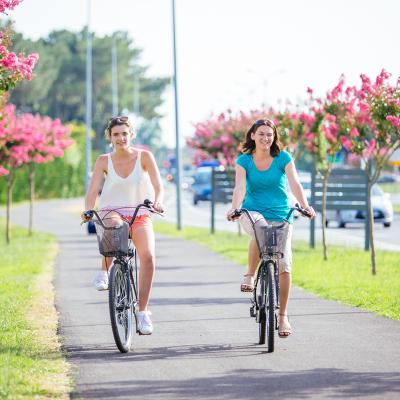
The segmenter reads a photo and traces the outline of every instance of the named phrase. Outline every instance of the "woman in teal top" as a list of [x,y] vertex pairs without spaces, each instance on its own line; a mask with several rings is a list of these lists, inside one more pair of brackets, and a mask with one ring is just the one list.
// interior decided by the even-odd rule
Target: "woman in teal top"
[[[271,224],[279,224],[287,215],[290,209],[287,187],[287,179],[294,195],[302,207],[308,211],[313,218],[316,212],[309,205],[298,177],[293,159],[289,153],[281,149],[277,129],[272,120],[256,120],[247,133],[245,139],[241,146],[242,153],[236,161],[236,176],[231,208],[226,215],[231,221],[234,210],[242,207],[252,212],[253,218],[257,220],[263,217]],[[292,261],[291,242],[292,225],[290,223],[283,238],[284,242],[280,244],[284,257],[279,260],[280,290],[279,337],[288,337],[292,330],[287,317],[287,307],[291,281],[291,265]],[[249,246],[248,269],[241,286],[241,291],[250,292],[254,290],[254,282],[259,262],[259,251],[252,227],[246,216],[244,214],[240,219],[241,224],[246,232],[252,236]]]

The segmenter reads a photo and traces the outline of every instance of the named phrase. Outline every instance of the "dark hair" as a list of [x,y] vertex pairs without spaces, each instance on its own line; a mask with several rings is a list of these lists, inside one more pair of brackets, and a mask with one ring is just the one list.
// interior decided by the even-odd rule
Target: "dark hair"
[[256,132],[260,126],[267,126],[272,128],[274,136],[273,142],[270,148],[270,155],[275,158],[280,152],[280,147],[281,147],[278,134],[277,129],[273,121],[269,119],[261,119],[256,121],[255,121],[249,130],[246,134],[244,142],[241,143],[240,148],[240,152],[247,154],[252,154],[256,148],[255,141],[251,138],[251,134]]
[[107,139],[110,139],[111,135],[111,131],[113,127],[121,125],[126,125],[129,129],[129,131],[132,135],[133,131],[133,127],[129,120],[130,119],[126,116],[117,116],[109,119],[109,121],[107,127],[105,131],[105,135]]

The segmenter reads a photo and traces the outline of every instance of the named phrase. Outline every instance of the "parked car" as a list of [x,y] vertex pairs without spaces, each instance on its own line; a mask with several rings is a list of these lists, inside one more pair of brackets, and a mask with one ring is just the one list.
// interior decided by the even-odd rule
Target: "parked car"
[[199,201],[211,201],[211,189],[212,181],[211,183],[212,173],[212,166],[204,166],[202,167],[198,167],[193,175],[193,182],[191,187],[193,194],[193,204],[197,205]]
[[400,182],[400,178],[398,175],[392,174],[390,174],[386,173],[388,174],[383,174],[379,177],[377,182],[380,183],[398,183]]
[[[393,206],[390,198],[390,194],[384,192],[376,183],[372,188],[371,198],[374,216],[374,221],[377,223],[383,223],[383,227],[390,227],[393,220]],[[366,211],[348,210],[328,210],[326,224],[328,225],[332,221],[337,221],[339,228],[344,228],[347,224],[364,222],[366,215]]]

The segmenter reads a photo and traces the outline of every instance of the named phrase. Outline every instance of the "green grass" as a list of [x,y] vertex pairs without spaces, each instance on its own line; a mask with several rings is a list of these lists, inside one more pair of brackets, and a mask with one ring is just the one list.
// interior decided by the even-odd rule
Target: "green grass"
[[396,213],[400,213],[400,204],[394,204],[393,207],[394,212]]
[[4,237],[4,221],[0,220],[0,244],[1,248],[0,271],[0,399],[32,399],[67,398],[70,384],[67,374],[67,365],[61,353],[56,335],[57,318],[54,308],[51,280],[52,276],[51,270],[57,251],[57,245],[55,239],[48,235],[36,233],[30,238],[26,230],[13,227],[11,245],[6,245]]
[[[362,250],[329,246],[328,251],[328,261],[322,261],[322,248],[310,249],[306,243],[294,242],[293,246],[294,256],[293,281],[295,285],[302,287],[325,298],[334,300],[372,311],[387,317],[400,320],[400,253],[393,252],[379,251],[377,255],[377,276],[372,276],[370,265],[370,253]],[[208,229],[188,227],[179,232],[172,224],[158,222],[155,226],[158,233],[177,237],[202,243],[214,251],[223,255],[237,263],[243,265],[247,265],[247,254],[248,236],[239,236],[233,233],[225,232],[217,232],[211,236]]]
[[379,185],[384,192],[396,194],[396,193],[400,193],[400,183],[381,183],[383,184],[379,184]]

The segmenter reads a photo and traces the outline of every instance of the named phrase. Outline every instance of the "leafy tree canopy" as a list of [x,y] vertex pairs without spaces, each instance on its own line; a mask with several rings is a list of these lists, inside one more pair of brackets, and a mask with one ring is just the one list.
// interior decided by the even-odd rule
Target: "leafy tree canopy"
[[[38,113],[55,118],[59,118],[64,122],[75,120],[85,122],[86,76],[86,29],[79,32],[73,32],[65,30],[52,31],[47,37],[34,41],[26,38],[16,32],[13,37],[13,50],[18,53],[25,53],[34,51],[40,54],[40,60],[35,70],[35,78],[30,82],[20,84],[16,89],[12,91],[10,101],[15,104],[20,111]],[[149,77],[147,73],[148,67],[140,64],[141,49],[134,46],[134,42],[126,31],[118,31],[108,36],[100,37],[93,35],[93,103],[92,108],[93,112],[92,121],[96,136],[94,142],[94,147],[100,149],[104,147],[104,130],[107,122],[112,113],[112,88],[111,51],[113,40],[116,44],[118,67],[118,80],[119,110],[133,111],[134,105],[134,87],[136,81],[139,85],[139,95],[140,115],[146,121],[151,121],[153,144],[160,144],[161,133],[159,123],[161,116],[157,110],[163,101],[162,94],[171,79],[164,77]]]

